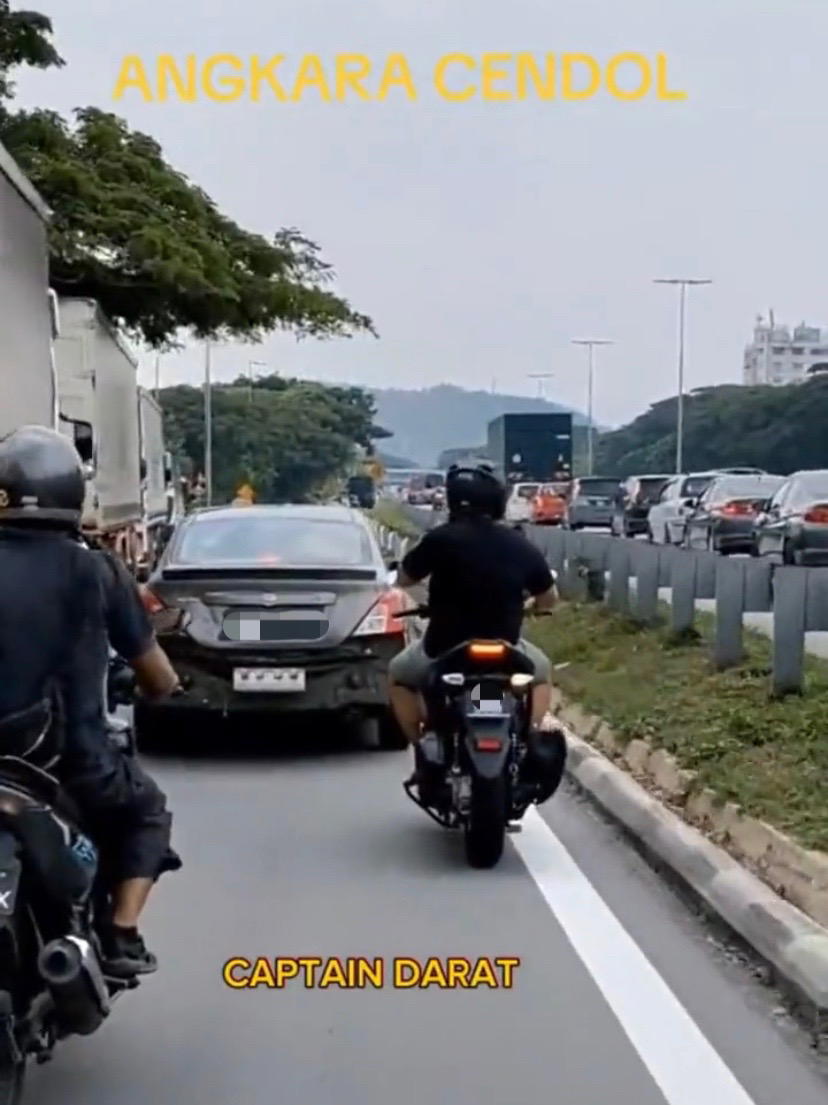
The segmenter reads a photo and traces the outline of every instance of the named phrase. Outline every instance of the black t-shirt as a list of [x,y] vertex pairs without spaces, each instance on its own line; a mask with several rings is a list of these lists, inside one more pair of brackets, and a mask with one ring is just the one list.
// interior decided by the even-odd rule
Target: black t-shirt
[[472,638],[504,640],[514,644],[519,640],[525,597],[541,595],[553,585],[553,577],[541,552],[519,533],[504,525],[485,520],[465,520],[443,524],[429,531],[403,560],[402,569],[411,580],[420,581],[430,576],[429,599],[430,618],[424,641],[426,654],[432,659]]
[[104,692],[109,642],[129,662],[144,654],[154,641],[152,629],[134,581],[112,556],[88,550],[69,537],[0,527],[0,718],[26,709],[49,695],[53,685],[58,689],[66,714],[64,767],[69,774],[86,774],[100,767],[113,753],[104,726],[105,699]]

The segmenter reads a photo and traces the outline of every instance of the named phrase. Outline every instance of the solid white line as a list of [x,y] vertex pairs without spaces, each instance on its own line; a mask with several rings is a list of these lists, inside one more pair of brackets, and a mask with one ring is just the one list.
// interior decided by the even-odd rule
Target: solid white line
[[669,1105],[756,1105],[583,873],[565,847],[535,809],[530,809],[523,820],[523,831],[511,839],[549,907],[621,1025]]

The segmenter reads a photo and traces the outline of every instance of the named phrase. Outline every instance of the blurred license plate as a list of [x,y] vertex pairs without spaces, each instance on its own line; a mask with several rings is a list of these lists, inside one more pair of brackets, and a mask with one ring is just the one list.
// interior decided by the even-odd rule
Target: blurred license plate
[[239,692],[280,693],[299,693],[306,690],[306,674],[303,669],[251,668],[235,668],[233,675],[233,684],[234,690]]

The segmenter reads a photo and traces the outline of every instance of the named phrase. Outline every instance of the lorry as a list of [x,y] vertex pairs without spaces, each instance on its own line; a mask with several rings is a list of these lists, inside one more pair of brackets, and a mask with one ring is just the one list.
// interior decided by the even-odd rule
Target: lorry
[[59,302],[60,332],[54,343],[61,413],[69,418],[92,426],[92,474],[88,481],[82,528],[91,541],[114,550],[134,572],[145,557],[143,522],[141,444],[136,355],[103,314],[96,301],[84,298],[61,298]]
[[168,535],[170,523],[179,511],[174,496],[174,476],[172,458],[165,449],[163,433],[163,413],[157,400],[145,388],[138,388],[138,414],[140,443],[141,505],[141,552],[138,569],[140,575],[148,574],[154,567]]
[[572,479],[573,445],[573,421],[571,413],[515,413],[505,414],[491,421],[488,426],[487,454],[500,478],[510,484],[528,482],[568,484]]

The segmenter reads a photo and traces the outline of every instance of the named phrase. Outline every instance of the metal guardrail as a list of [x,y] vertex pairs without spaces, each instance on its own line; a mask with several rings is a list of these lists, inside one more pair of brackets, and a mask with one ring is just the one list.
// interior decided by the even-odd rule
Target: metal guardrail
[[[669,588],[671,630],[679,636],[694,631],[698,599],[715,601],[715,634],[712,659],[720,670],[735,666],[744,661],[744,615],[769,612],[772,616],[772,692],[778,696],[801,692],[804,683],[805,633],[828,630],[828,567],[776,566],[757,558],[733,558],[710,552],[658,545],[592,532],[572,532],[549,527],[525,526],[527,535],[543,552],[550,566],[558,572],[560,592],[569,599],[605,601],[609,608],[644,625],[654,623],[659,616],[660,590]],[[443,521],[443,516],[408,506],[404,511],[413,523],[425,530]]]

